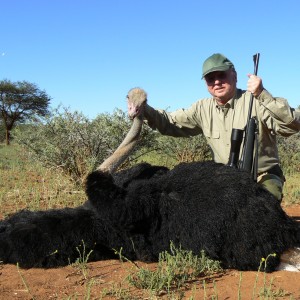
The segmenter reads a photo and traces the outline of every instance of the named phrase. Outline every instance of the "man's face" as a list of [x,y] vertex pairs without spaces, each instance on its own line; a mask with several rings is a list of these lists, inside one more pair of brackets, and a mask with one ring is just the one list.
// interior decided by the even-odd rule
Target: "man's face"
[[205,78],[209,93],[216,99],[219,104],[224,104],[226,103],[234,96],[236,88],[237,78],[235,70],[231,69],[230,69],[226,71],[218,71],[212,72],[206,75]]

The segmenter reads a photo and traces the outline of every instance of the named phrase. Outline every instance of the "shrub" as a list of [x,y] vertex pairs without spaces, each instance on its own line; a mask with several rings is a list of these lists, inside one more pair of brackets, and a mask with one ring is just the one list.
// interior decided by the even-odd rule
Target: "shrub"
[[291,136],[287,138],[279,137],[278,138],[278,142],[280,159],[281,165],[283,169],[285,174],[292,174],[296,173],[300,171],[300,133]]
[[181,162],[207,161],[212,159],[211,150],[207,143],[205,139],[202,135],[187,138],[183,138],[164,136],[160,135],[157,137],[158,141],[158,154],[162,156],[168,158],[168,167],[172,167],[176,165]]
[[[33,157],[41,162],[47,167],[61,168],[67,174],[77,183],[82,183],[88,173],[92,171],[107,157],[117,148],[127,133],[131,125],[130,121],[121,110],[117,110],[111,115],[106,113],[98,115],[95,119],[91,121],[81,113],[77,112],[71,112],[65,107],[61,113],[58,109],[53,111],[51,115],[47,117],[37,124],[32,125],[28,125],[21,130],[18,127],[13,133],[16,142],[22,145]],[[154,143],[154,134],[145,128],[143,131],[141,141],[136,150],[152,147]],[[133,155],[131,162],[135,159]]]

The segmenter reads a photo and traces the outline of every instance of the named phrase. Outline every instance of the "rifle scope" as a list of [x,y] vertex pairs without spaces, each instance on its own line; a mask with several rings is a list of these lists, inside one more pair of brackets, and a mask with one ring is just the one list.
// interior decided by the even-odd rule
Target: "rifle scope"
[[228,166],[233,167],[238,167],[238,163],[240,151],[241,144],[243,139],[244,131],[245,130],[239,129],[234,129],[236,128],[232,129],[231,138],[231,144],[230,153],[229,157]]

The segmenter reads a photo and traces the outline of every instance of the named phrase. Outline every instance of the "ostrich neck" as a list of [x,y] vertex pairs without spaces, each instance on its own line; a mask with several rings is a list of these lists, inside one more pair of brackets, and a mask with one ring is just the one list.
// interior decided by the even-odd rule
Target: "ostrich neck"
[[99,166],[97,170],[98,170],[110,173],[114,173],[117,169],[128,157],[131,153],[135,147],[139,138],[142,129],[143,121],[143,117],[144,116],[140,115],[136,117],[135,117],[132,125],[124,140],[122,142],[112,155],[108,158]]

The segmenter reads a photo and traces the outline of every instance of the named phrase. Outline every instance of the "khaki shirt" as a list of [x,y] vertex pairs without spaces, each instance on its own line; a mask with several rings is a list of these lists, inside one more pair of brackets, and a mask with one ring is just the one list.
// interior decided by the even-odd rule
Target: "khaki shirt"
[[[233,128],[244,129],[247,123],[250,98],[250,92],[237,89],[234,97],[226,103],[224,107],[220,107],[214,98],[206,98],[198,100],[187,109],[180,109],[171,113],[161,110],[156,110],[147,105],[145,111],[145,117],[149,126],[163,134],[178,137],[188,137],[203,134],[212,150],[215,161],[220,163],[227,164],[229,157],[231,142],[231,132]],[[259,96],[253,100],[252,112],[252,116],[256,116],[258,121],[258,173],[265,172],[275,165],[279,163],[278,150],[276,140],[276,133],[287,137],[300,131],[300,112],[292,109],[284,98],[273,98],[271,94],[264,89]]]

